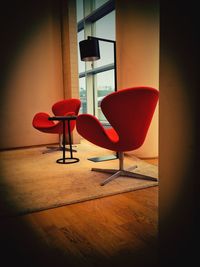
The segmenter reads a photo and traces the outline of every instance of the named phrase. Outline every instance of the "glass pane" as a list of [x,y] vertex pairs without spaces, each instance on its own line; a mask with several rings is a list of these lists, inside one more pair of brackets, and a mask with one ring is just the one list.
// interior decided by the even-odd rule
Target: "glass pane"
[[113,45],[112,43],[108,43],[103,41],[99,41],[100,57],[100,59],[94,62],[95,66],[95,67],[99,67],[105,65],[110,64],[114,62],[114,50]]
[[[98,37],[111,40],[115,40],[115,11],[112,11],[112,12],[100,19],[95,23],[95,30],[96,32],[95,36]],[[108,64],[110,64],[114,62],[114,54],[113,45],[114,44],[103,41],[101,41],[99,42],[100,48],[100,60],[99,60],[95,62],[95,66],[98,67]]]
[[106,3],[108,0],[95,0],[95,9],[96,9]]
[[76,8],[77,22],[79,22],[82,18],[83,20],[84,15],[82,14],[84,14],[83,11],[83,0],[76,0]]
[[81,104],[80,112],[81,114],[83,113],[87,113],[87,94],[85,81],[85,77],[81,77],[83,78],[79,78],[79,89]]
[[83,40],[84,40],[84,30],[83,30],[79,32],[78,33],[78,48],[77,46],[78,52],[78,69],[79,73],[84,72],[85,72],[85,62],[83,61],[81,61],[80,55],[79,42]]
[[96,21],[95,25],[96,29],[96,36],[99,37],[108,39],[115,40],[115,11],[112,11],[107,15],[103,17],[97,21]]
[[115,90],[114,87],[114,70],[110,70],[108,71],[107,71],[96,74],[97,95],[97,104],[96,102],[97,108],[97,113],[96,115],[100,121],[106,121],[106,119],[101,110],[100,105],[101,102],[103,98],[107,95],[111,93]]

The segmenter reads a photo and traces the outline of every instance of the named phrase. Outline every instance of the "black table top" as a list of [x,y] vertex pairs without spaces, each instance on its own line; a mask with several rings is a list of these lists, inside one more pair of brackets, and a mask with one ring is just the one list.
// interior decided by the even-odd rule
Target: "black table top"
[[48,120],[56,120],[60,121],[69,120],[74,120],[78,117],[74,115],[72,116],[57,116],[49,117]]

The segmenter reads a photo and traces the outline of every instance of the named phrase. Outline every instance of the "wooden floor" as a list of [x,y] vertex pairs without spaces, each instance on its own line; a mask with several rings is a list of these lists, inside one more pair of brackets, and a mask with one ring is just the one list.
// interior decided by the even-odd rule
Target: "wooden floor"
[[[157,260],[158,256],[157,251],[158,217],[158,187],[154,187],[136,191],[103,198],[44,211],[30,214],[13,218],[1,219],[0,224],[1,260],[5,262],[4,266],[18,266],[51,267],[82,267],[127,266],[143,267],[144,266],[157,266]],[[146,162],[157,165],[159,160],[153,159]]]

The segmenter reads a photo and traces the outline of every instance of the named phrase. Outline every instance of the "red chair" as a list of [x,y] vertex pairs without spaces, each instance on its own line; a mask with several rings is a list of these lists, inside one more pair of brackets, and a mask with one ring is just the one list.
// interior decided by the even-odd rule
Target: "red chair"
[[[32,121],[32,123],[33,127],[38,130],[45,133],[55,134],[59,134],[61,136],[63,132],[63,126],[62,121],[55,122],[48,119],[50,116],[48,113],[40,112],[36,114],[35,115]],[[55,103],[52,107],[52,111],[55,116],[63,116],[78,115],[81,104],[81,101],[78,99],[71,98],[73,99],[62,100]],[[70,128],[71,132],[74,130],[76,122],[75,120],[71,121],[70,122]],[[55,152],[55,150],[62,150],[61,143],[63,142],[60,142],[60,147],[58,148],[53,148]],[[66,124],[66,136],[68,133],[68,127]],[[47,148],[51,149],[50,147]],[[46,153],[48,152],[43,152]]]
[[142,86],[144,87],[136,87],[125,89],[109,94],[101,101],[101,109],[110,124],[113,127],[109,129],[104,128],[97,118],[88,114],[82,114],[78,116],[76,125],[78,133],[83,137],[92,143],[103,148],[117,152],[119,160],[119,169],[115,170],[111,169],[106,169],[92,168],[92,171],[104,172],[112,174],[112,175],[100,184],[104,185],[110,181],[120,176],[124,176],[155,181],[158,179],[151,177],[129,172],[138,166],[134,166],[126,170],[124,168],[124,151],[131,151],[140,148],[144,142],[156,107],[159,96],[158,90],[148,87]]

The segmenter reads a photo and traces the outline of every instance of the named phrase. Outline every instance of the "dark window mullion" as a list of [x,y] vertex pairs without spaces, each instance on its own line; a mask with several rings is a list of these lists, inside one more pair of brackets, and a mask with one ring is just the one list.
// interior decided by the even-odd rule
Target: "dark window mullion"
[[88,70],[88,71],[83,72],[79,73],[79,78],[85,77],[87,75],[92,75],[106,71],[114,69],[114,63],[113,63],[103,66]]
[[85,18],[78,22],[77,29],[78,32],[84,29],[84,23],[88,23],[86,22],[92,23],[100,19],[111,12],[115,9],[115,2],[114,0],[110,0],[103,5],[92,12],[91,13],[91,14],[85,17]]

